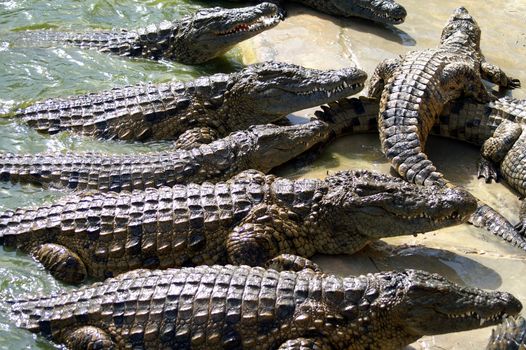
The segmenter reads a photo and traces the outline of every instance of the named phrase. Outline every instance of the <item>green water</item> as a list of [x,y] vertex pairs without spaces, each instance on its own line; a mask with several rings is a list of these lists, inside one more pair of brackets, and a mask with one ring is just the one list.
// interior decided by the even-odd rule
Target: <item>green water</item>
[[[219,72],[230,72],[241,68],[240,51],[233,50],[225,57],[200,66],[189,66],[168,61],[154,62],[144,59],[127,59],[87,50],[59,47],[44,48],[21,46],[16,39],[19,31],[30,29],[45,29],[78,31],[96,29],[135,28],[162,21],[175,19],[191,13],[204,6],[214,6],[220,3],[212,1],[202,2],[158,0],[143,1],[123,0],[71,0],[51,1],[29,0],[0,1],[0,114],[5,114],[30,102],[53,97],[78,94],[141,82],[164,82],[172,79],[188,80],[198,76]],[[149,150],[167,148],[170,144],[132,144],[97,141],[64,133],[53,136],[42,135],[8,118],[0,118],[0,151],[21,153],[52,152],[63,152],[67,150],[102,151],[115,153],[144,152]],[[23,293],[48,292],[65,288],[44,272],[43,268],[26,255],[0,249],[0,300],[10,299]],[[6,183],[0,183],[0,210],[48,202],[63,194],[28,186],[16,186]],[[8,323],[4,314],[0,312],[0,349],[50,349],[56,346]]]

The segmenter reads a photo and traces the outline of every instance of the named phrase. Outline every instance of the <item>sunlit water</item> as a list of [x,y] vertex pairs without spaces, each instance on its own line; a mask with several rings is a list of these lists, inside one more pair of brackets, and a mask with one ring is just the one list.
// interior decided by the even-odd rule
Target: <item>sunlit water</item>
[[[153,62],[142,59],[126,59],[73,48],[50,48],[20,47],[14,38],[17,31],[28,29],[82,30],[138,27],[183,16],[201,7],[219,5],[220,1],[177,1],[106,0],[62,1],[10,0],[0,2],[0,113],[6,113],[35,100],[100,90],[122,85],[148,81],[161,82],[172,79],[187,80],[200,75],[239,69],[241,64],[270,59],[277,59],[319,68],[335,68],[356,65],[371,73],[378,61],[412,50],[436,45],[442,25],[459,1],[402,1],[410,13],[406,23],[397,27],[376,26],[361,20],[339,20],[294,6],[290,8],[290,18],[276,28],[242,45],[228,54],[226,58],[195,67],[169,62]],[[421,268],[440,273],[457,282],[483,288],[509,290],[526,303],[525,283],[521,281],[526,271],[526,265],[523,252],[508,247],[480,230],[465,225],[414,237],[403,237],[389,240],[387,245],[378,245],[352,257],[317,257],[327,271],[344,274],[372,272],[395,268]],[[502,66],[510,74],[526,80],[523,70],[526,47],[524,24],[525,2],[500,0],[488,2],[467,1],[463,3],[476,17],[483,29],[482,47],[489,60]],[[487,185],[475,179],[474,172],[478,151],[461,143],[432,139],[427,147],[430,156],[449,179],[463,185],[513,219],[517,215],[519,203],[515,194],[499,184]],[[0,122],[0,151],[18,152],[64,152],[68,150],[95,150],[116,153],[145,152],[150,150],[168,148],[169,144],[132,144],[95,141],[65,133],[49,137],[37,133],[5,117]],[[388,172],[390,168],[379,150],[377,136],[352,136],[336,141],[314,164],[304,169],[281,169],[280,174],[291,176],[325,177],[327,171],[351,168],[365,168]],[[57,283],[36,263],[24,254],[0,250],[0,299],[9,299],[21,294],[70,288]],[[46,191],[29,186],[14,186],[0,182],[0,209],[41,204],[62,196],[60,192]],[[414,344],[414,348],[453,349],[479,349],[489,336],[489,328],[474,332],[425,338]],[[57,347],[45,340],[12,326],[6,319],[0,305],[0,349],[49,349]],[[516,91],[515,96],[526,97],[523,91]]]
[[[165,61],[155,62],[144,59],[126,59],[86,50],[58,47],[39,48],[23,46],[16,41],[17,31],[28,29],[83,30],[121,28],[136,28],[161,21],[179,18],[203,7],[203,3],[184,1],[113,1],[99,0],[77,1],[71,0],[55,1],[15,0],[11,1],[0,1],[0,114],[5,114],[34,101],[52,97],[72,95],[141,82],[164,82],[173,79],[185,81],[201,75],[238,70],[242,66],[239,50],[233,50],[225,57],[200,66],[191,66]],[[47,152],[64,152],[68,150],[86,151],[90,150],[117,153],[145,152],[154,149],[169,148],[169,144],[158,143],[146,145],[96,141],[64,133],[50,137],[38,133],[7,118],[0,118],[0,151],[22,153]],[[5,251],[0,247],[0,300],[11,299],[23,293],[58,290],[65,287],[58,283],[27,255]],[[31,186],[13,186],[7,183],[0,183],[0,210],[44,203],[60,197],[62,193],[42,190]],[[14,328],[1,312],[0,317],[0,349],[38,348],[43,349],[54,348],[54,345],[25,331]],[[207,1],[206,6],[214,6],[220,3]]]

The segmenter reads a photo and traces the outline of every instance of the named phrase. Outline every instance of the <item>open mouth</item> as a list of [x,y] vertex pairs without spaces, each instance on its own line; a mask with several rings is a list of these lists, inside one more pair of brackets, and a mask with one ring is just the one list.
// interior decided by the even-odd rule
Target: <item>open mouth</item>
[[395,16],[382,13],[375,13],[374,15],[369,18],[375,21],[387,23],[392,24],[400,24],[404,22],[405,21],[405,17],[395,17]]
[[370,20],[389,24],[400,24],[404,22],[405,20],[405,16],[397,15],[393,13],[390,13],[382,11],[373,12],[369,9],[362,8],[362,12],[364,17]]
[[236,34],[241,33],[256,32],[264,30],[275,25],[280,21],[279,17],[276,12],[272,14],[259,17],[255,20],[251,22],[237,24],[237,25],[230,29],[222,32],[216,33],[216,35],[221,36],[227,36]]
[[424,213],[421,213],[417,215],[412,216],[410,215],[406,216],[404,215],[400,215],[400,217],[407,220],[422,219],[431,220],[434,224],[444,221],[448,220],[449,222],[450,220],[457,221],[461,220],[464,218],[459,212],[455,211],[450,214],[442,217],[440,218],[434,218]]
[[400,24],[404,22],[405,20],[405,18],[403,17],[388,17],[391,23],[396,24]]
[[342,84],[336,87],[331,89],[327,89],[322,87],[315,87],[310,90],[298,92],[294,92],[298,95],[305,96],[321,93],[325,93],[329,99],[333,95],[339,94],[346,91],[349,95],[362,90],[365,84],[363,83],[358,83],[350,84],[344,81]]
[[469,312],[462,313],[456,314],[458,313],[445,314],[448,319],[461,321],[478,321],[480,327],[490,326],[501,322],[503,318],[509,316],[503,311],[498,312],[492,315],[484,317],[480,316],[477,312],[473,311],[467,311]]

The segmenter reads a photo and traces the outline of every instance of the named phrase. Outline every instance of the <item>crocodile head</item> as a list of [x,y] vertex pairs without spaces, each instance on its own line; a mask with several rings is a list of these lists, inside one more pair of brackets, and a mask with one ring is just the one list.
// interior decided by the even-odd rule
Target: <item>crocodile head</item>
[[229,77],[229,85],[224,96],[223,108],[227,109],[227,113],[231,116],[230,121],[235,126],[238,122],[234,115],[252,115],[254,119],[249,121],[247,125],[261,124],[264,118],[269,122],[299,110],[316,106],[354,94],[362,90],[367,77],[366,73],[356,68],[345,68],[337,70],[321,70],[305,68],[294,64],[274,62],[271,61],[252,65]]
[[466,221],[476,208],[476,200],[471,194],[459,188],[450,188],[435,186],[422,186],[408,183],[401,179],[369,171],[343,171],[327,178],[329,189],[320,206],[326,210],[326,217],[337,217],[339,220],[333,220],[334,232],[351,232],[356,242],[362,237],[370,240],[401,235],[422,233],[462,223]]
[[[354,340],[358,346],[349,346],[353,349],[371,348],[378,349],[399,349],[422,336],[464,331],[489,326],[499,323],[504,315],[517,315],[522,308],[521,302],[509,293],[495,291],[486,291],[476,288],[461,286],[451,282],[440,275],[417,270],[406,270],[398,272],[382,272],[356,278],[347,278],[343,280],[344,297],[339,306],[344,317],[351,321],[351,332],[361,335]],[[361,332],[357,329],[367,329],[367,332]]]
[[179,51],[178,57],[185,58],[188,62],[199,63],[204,62],[223,54],[238,43],[254,36],[278,24],[280,20],[277,6],[270,3],[262,3],[256,6],[242,8],[228,9],[218,7],[200,10],[193,15],[182,20],[181,29],[177,36],[174,47]]
[[232,143],[238,147],[237,154],[238,158],[243,158],[250,168],[258,169],[265,173],[278,166],[309,150],[315,145],[319,143],[326,142],[330,137],[330,131],[326,123],[317,120],[308,123],[286,126],[281,126],[270,124],[254,125],[245,131],[231,134],[230,137],[234,138],[236,142]]
[[[340,16],[349,17],[360,17],[377,22],[389,24],[399,24],[404,22],[407,12],[403,6],[392,0],[330,0],[329,3],[336,8]],[[321,6],[324,1],[318,1],[317,3]]]
[[452,14],[442,32],[441,37],[441,44],[446,44],[459,45],[463,47],[470,47],[478,51],[480,50],[481,29],[474,19],[464,7],[458,7]]

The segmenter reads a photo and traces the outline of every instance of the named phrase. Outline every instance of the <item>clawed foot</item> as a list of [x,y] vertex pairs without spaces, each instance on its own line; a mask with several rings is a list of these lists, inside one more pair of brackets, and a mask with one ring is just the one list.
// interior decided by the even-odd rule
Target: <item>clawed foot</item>
[[308,259],[296,255],[288,254],[282,254],[270,260],[265,264],[265,268],[274,269],[278,271],[296,271],[311,270],[315,272],[322,272],[321,268],[315,263]]
[[522,220],[514,226],[514,228],[517,232],[520,235],[525,238],[526,238],[526,222]]
[[484,158],[481,158],[478,165],[478,178],[484,178],[486,183],[491,183],[493,179],[496,183],[498,180],[498,174],[496,166],[490,161]]
[[521,87],[521,83],[519,79],[511,78],[508,79],[508,84],[507,88],[509,89],[513,89]]

